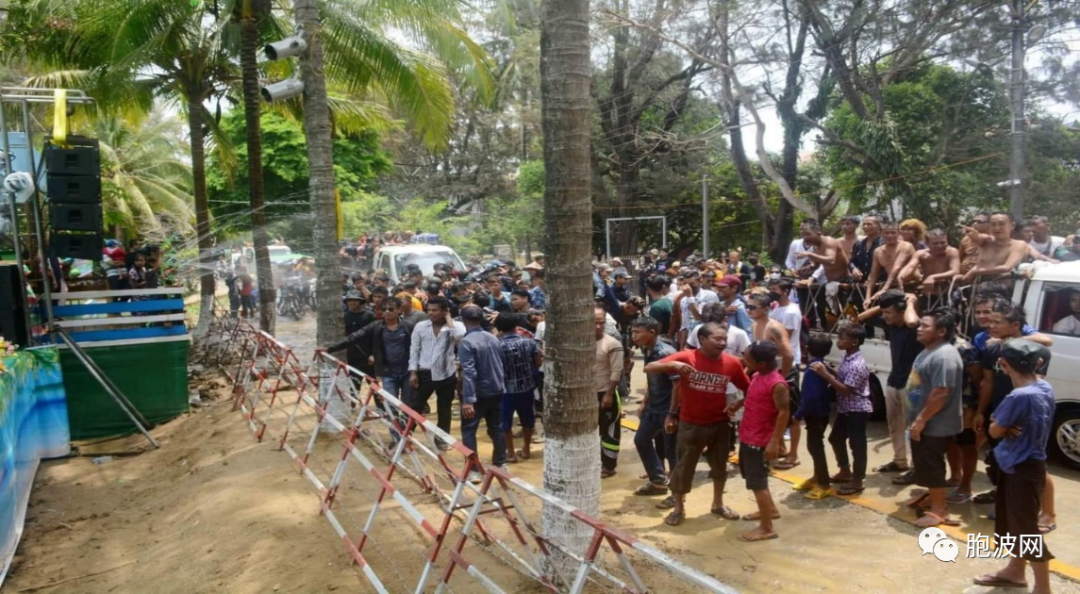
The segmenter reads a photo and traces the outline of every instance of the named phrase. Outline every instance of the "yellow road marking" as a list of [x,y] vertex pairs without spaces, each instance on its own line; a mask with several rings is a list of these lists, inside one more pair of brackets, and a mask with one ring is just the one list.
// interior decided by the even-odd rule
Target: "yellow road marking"
[[[903,521],[910,524],[915,525],[915,519],[899,510],[895,509],[896,502],[891,501],[874,499],[860,496],[846,497],[836,495],[835,497],[849,503],[858,505]],[[1057,558],[1049,562],[1051,571],[1061,576],[1080,583],[1080,568],[1063,562]],[[960,542],[966,543],[969,534],[979,534],[969,532],[961,526],[948,526],[943,524],[938,526],[947,535]],[[773,470],[772,475],[779,479],[792,484],[803,481],[799,477],[777,470]]]

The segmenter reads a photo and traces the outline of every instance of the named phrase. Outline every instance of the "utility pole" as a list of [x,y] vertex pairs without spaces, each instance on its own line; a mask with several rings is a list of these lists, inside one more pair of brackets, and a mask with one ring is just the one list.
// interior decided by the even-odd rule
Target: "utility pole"
[[1026,122],[1024,108],[1025,80],[1024,62],[1025,58],[1025,0],[1011,0],[1012,26],[1012,46],[1010,88],[1012,114],[1010,171],[1008,185],[1010,189],[1010,212],[1015,220],[1023,219],[1024,213],[1025,187],[1024,183]]
[[708,184],[708,180],[703,177],[702,182],[702,254],[704,258],[708,258],[709,252],[709,207]]

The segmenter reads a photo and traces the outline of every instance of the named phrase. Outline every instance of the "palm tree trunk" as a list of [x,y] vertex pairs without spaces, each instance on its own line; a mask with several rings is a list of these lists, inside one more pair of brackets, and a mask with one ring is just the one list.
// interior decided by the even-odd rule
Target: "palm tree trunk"
[[241,45],[240,50],[245,114],[250,212],[252,226],[260,309],[260,329],[272,335],[275,330],[275,297],[271,263],[269,255],[264,206],[264,185],[262,163],[260,112],[261,108],[257,62],[258,22],[262,16],[259,12],[260,1],[255,0],[244,0],[240,23]]
[[[591,196],[589,0],[545,0],[542,12],[541,59],[542,118],[545,170],[545,245],[551,306],[548,311],[546,349],[544,489],[591,516],[599,515],[600,477],[600,444],[598,432],[598,403],[592,382],[595,349],[591,279],[592,200]],[[555,508],[545,504],[543,518],[543,533],[557,537],[580,553],[586,549],[593,531]],[[564,576],[574,564],[569,558],[556,558],[554,569]]]
[[204,125],[204,116],[201,95],[191,92],[187,98],[187,112],[192,168],[193,191],[196,216],[196,230],[199,253],[199,265],[201,285],[201,306],[195,330],[192,334],[197,337],[204,335],[209,328],[212,311],[215,288],[212,265],[206,259],[212,246],[206,187],[205,162]]
[[304,86],[304,124],[310,172],[309,191],[314,221],[313,239],[317,282],[316,295],[318,303],[316,344],[323,345],[340,338],[343,332],[343,319],[340,304],[339,274],[337,268],[337,215],[335,202],[331,126],[323,65],[317,0],[294,0],[294,9],[297,27],[302,30],[308,49],[300,58],[301,75]]

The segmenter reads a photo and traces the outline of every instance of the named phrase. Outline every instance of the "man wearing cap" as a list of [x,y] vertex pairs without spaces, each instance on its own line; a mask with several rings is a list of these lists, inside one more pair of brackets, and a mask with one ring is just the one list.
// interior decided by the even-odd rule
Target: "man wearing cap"
[[680,276],[685,284],[682,289],[680,303],[681,323],[679,344],[680,348],[684,348],[688,332],[701,320],[701,310],[710,303],[720,303],[720,298],[714,291],[702,288],[700,273],[694,268],[688,267],[680,272]]
[[739,328],[749,333],[752,327],[752,323],[746,311],[745,303],[739,295],[742,285],[740,277],[732,275],[727,275],[715,281],[715,286],[719,294],[721,303],[725,306],[728,316],[728,324]]
[[[358,332],[368,325],[375,321],[375,315],[366,305],[366,301],[359,291],[351,290],[344,297],[347,309],[344,314],[345,335],[347,336]],[[347,354],[347,363],[368,375],[373,375],[374,370],[367,357],[355,344],[350,344]]]
[[614,257],[609,260],[609,264],[613,270],[612,274],[615,276],[619,274],[620,272],[629,276],[628,272],[622,260],[618,257]]
[[[1010,377],[1014,388],[994,412],[988,431],[991,437],[1002,440],[994,447],[992,455],[998,463],[997,482],[999,489],[996,502],[994,536],[1000,550],[1011,553],[1008,564],[1003,570],[976,578],[974,583],[979,586],[1028,588],[1025,578],[1026,563],[1031,563],[1035,580],[1033,592],[1050,592],[1050,575],[1048,562],[1054,557],[1041,541],[1038,547],[1025,547],[1022,543],[1033,535],[1044,531],[1039,515],[1040,504],[1045,494],[1047,446],[1051,436],[1055,405],[1053,389],[1048,382],[1039,378],[1036,372],[1047,352],[1044,347],[1026,339],[1016,338],[1002,343],[998,364]],[[1012,547],[1006,544],[1005,537],[1011,537]]]
[[[502,407],[505,388],[503,358],[500,340],[490,333],[483,331],[484,311],[475,305],[463,307],[461,313],[462,321],[466,329],[458,350],[462,375],[460,398],[461,404],[461,431],[463,445],[477,453],[476,435],[481,418],[485,421],[487,432],[493,444],[492,464],[502,468],[507,462],[507,452],[505,435],[502,429]],[[470,472],[469,481],[479,483],[482,476],[476,470]]]

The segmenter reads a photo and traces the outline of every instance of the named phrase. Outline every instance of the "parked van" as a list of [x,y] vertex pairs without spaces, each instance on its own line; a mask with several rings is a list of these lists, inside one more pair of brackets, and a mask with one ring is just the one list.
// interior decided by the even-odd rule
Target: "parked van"
[[466,271],[466,267],[460,258],[452,248],[442,245],[414,244],[410,245],[397,245],[380,247],[375,254],[373,268],[377,270],[381,269],[386,271],[393,284],[397,284],[406,267],[413,263],[418,266],[425,276],[433,274],[435,264],[445,264],[457,271],[462,273]]
[[[1045,379],[1053,385],[1056,402],[1056,410],[1050,446],[1051,453],[1069,466],[1080,469],[1080,261],[1042,266],[1031,270],[1031,277],[1025,281],[1017,281],[1012,301],[1022,304],[1027,315],[1028,323],[1042,333],[1053,336],[1054,344],[1051,349],[1053,357]],[[881,339],[868,339],[861,349],[865,359],[876,376],[871,378],[872,397],[874,401],[875,417],[884,417],[883,389],[891,366],[889,343]],[[829,360],[835,363],[839,360],[839,351],[835,348]]]

